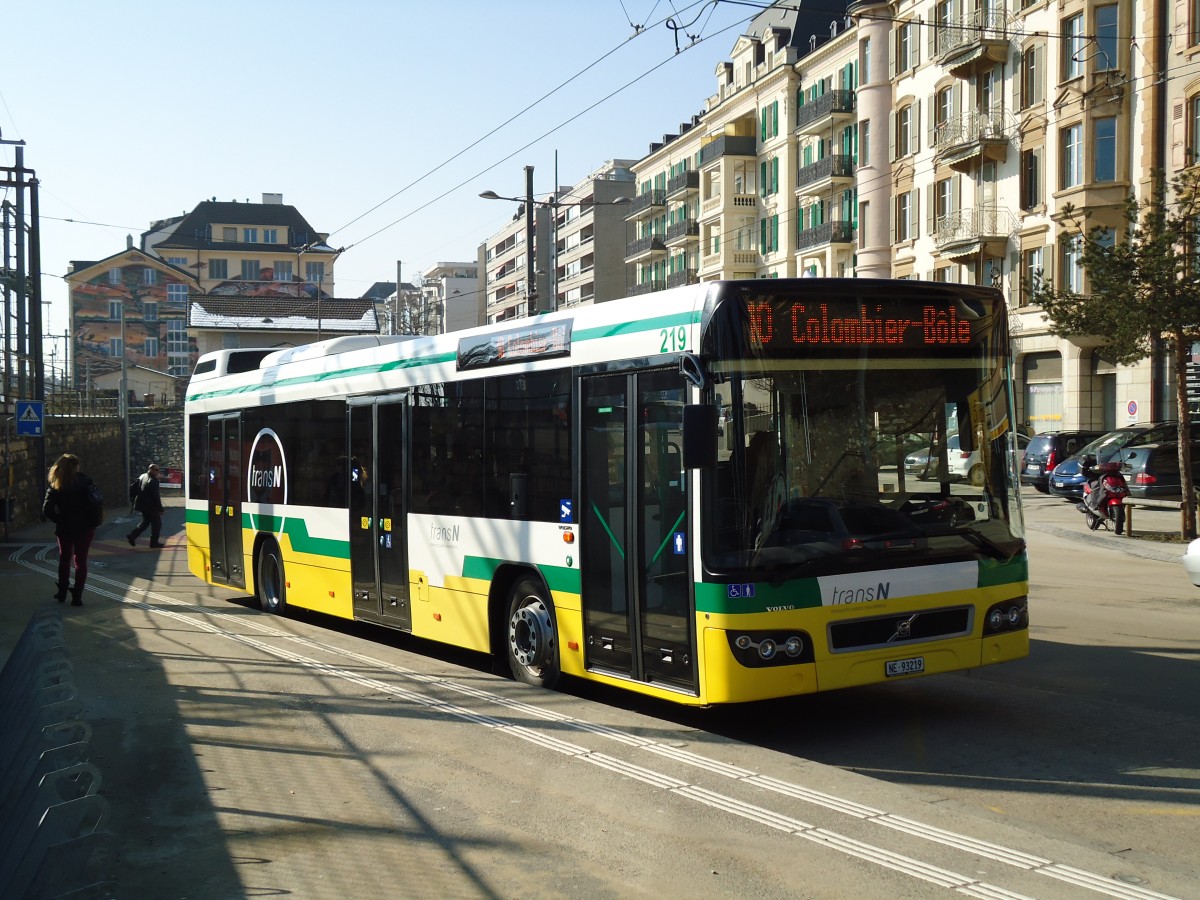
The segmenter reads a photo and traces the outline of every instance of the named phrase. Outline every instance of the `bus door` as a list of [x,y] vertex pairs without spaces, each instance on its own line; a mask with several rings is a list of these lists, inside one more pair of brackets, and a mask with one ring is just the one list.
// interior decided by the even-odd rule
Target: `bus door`
[[208,459],[209,479],[209,541],[213,582],[244,588],[246,583],[243,565],[242,518],[242,446],[240,413],[231,415],[213,416],[208,419],[209,449]]
[[412,630],[407,557],[406,527],[407,515],[407,481],[404,468],[407,403],[406,397],[353,399],[349,406],[349,445],[344,467],[349,509],[351,575],[355,616],[386,624],[404,630]]
[[677,370],[584,376],[581,386],[582,432],[582,510],[580,514],[582,598],[588,668],[614,672],[640,681],[655,682],[696,691],[693,597],[688,563],[691,534],[687,513],[687,482],[682,466],[682,411],[686,394],[684,382]]

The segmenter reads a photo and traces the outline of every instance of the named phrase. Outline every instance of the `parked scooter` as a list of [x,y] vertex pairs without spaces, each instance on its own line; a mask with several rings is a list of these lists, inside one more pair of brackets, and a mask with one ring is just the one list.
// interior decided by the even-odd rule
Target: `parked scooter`
[[1084,486],[1084,497],[1077,507],[1084,515],[1089,529],[1095,531],[1103,524],[1107,528],[1111,526],[1117,535],[1123,534],[1125,522],[1124,500],[1130,493],[1118,461],[1112,461],[1098,465],[1093,457],[1083,459],[1082,470],[1090,476]]

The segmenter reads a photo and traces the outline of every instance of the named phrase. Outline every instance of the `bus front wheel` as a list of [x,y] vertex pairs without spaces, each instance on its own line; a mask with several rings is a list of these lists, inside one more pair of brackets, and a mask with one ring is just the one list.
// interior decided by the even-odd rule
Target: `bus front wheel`
[[555,620],[553,605],[538,580],[530,576],[517,581],[510,596],[508,622],[507,651],[510,668],[515,679],[528,684],[549,689],[555,687],[560,673]]
[[257,565],[256,592],[261,608],[275,614],[284,614],[286,607],[286,583],[284,577],[284,566],[278,546],[273,542],[269,542],[261,548]]

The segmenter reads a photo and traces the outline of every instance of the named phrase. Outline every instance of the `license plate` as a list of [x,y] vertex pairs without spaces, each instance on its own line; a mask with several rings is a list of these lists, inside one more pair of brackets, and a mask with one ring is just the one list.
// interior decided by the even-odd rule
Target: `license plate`
[[1031,472],[1035,472],[1040,470],[1040,465],[1037,463],[1028,463],[1026,466],[1026,470]]
[[887,661],[885,664],[885,673],[887,677],[915,674],[924,672],[925,666],[925,661],[923,657],[916,657],[904,659]]
[[1056,480],[1053,482],[1053,486],[1057,488],[1060,488],[1064,486],[1064,482]]

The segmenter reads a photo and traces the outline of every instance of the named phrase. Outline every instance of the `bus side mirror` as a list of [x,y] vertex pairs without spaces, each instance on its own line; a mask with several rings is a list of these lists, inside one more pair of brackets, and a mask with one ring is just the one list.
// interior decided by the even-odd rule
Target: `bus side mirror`
[[715,404],[691,404],[683,407],[683,465],[685,469],[715,468],[717,462],[718,438],[718,410]]

